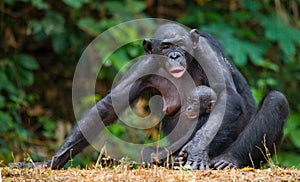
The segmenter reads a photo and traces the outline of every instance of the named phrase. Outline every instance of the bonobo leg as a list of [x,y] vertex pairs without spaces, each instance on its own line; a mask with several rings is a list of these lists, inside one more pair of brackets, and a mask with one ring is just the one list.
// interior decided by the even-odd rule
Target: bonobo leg
[[[283,128],[289,112],[289,108],[287,100],[285,96],[281,93],[277,91],[273,91],[268,94],[263,99],[257,112],[250,120],[248,124],[238,137],[225,152],[221,155],[214,158],[211,164],[214,168],[218,169],[231,168],[236,168],[244,166],[252,166],[252,160],[256,168],[259,165],[261,161],[266,161],[265,157],[266,153],[265,146],[269,151],[272,156],[274,149],[274,145],[272,144],[278,145],[282,139],[283,133]],[[249,154],[251,157],[250,159]]]

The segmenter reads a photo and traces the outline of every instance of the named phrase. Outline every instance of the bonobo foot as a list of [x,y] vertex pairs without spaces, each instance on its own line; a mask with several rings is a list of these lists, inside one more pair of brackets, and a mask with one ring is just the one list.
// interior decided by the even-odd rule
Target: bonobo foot
[[51,160],[48,160],[44,162],[17,162],[9,163],[8,166],[14,168],[29,168],[42,167],[49,168],[51,164]]
[[206,150],[198,150],[198,147],[195,147],[198,145],[190,145],[194,143],[192,142],[193,143],[189,143],[182,148],[178,155],[179,159],[177,160],[181,160],[186,157],[186,161],[185,166],[192,166],[190,167],[194,170],[198,169],[203,170],[208,170],[209,168],[209,158],[208,154]]
[[213,167],[211,168],[219,170],[224,169],[235,169],[239,167],[239,165],[237,161],[231,157],[229,157],[225,155],[220,155],[213,159],[210,163],[210,167]]

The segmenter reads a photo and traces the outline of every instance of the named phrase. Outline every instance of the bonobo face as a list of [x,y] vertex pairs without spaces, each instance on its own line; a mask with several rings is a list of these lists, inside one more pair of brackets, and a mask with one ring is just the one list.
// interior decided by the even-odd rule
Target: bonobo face
[[205,113],[210,113],[213,108],[215,103],[217,99],[217,96],[215,92],[209,87],[202,85],[201,85],[192,90],[192,92],[187,100],[186,105],[185,113],[188,119],[194,119],[201,115]]
[[193,41],[191,40],[190,33],[183,28],[178,25],[174,24],[167,24],[160,27],[156,32],[153,39],[144,39],[143,44],[146,53],[151,54],[156,54],[166,56],[166,60],[159,60],[164,62],[164,66],[167,71],[175,78],[181,78],[185,72],[188,66],[193,59],[191,55],[193,50]]
[[200,109],[200,105],[199,98],[197,97],[191,97],[187,99],[187,103],[186,103],[187,105],[186,106],[185,113],[188,119],[194,119],[198,117],[198,113],[200,116],[199,110],[201,113]]

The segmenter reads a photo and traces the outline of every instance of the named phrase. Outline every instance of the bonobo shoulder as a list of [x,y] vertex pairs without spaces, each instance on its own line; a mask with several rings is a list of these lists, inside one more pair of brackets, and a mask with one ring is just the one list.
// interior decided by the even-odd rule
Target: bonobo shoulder
[[199,35],[207,40],[208,43],[216,53],[220,54],[220,56],[225,57],[226,57],[226,55],[224,51],[223,47],[220,42],[215,39],[211,34],[203,32],[199,32]]

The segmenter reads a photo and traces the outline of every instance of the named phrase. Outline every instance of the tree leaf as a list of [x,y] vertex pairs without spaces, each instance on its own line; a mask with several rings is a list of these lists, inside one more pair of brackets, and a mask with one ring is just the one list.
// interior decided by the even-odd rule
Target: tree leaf
[[41,22],[43,29],[43,30],[46,35],[58,34],[64,32],[65,30],[64,24],[65,20],[63,16],[61,14],[54,11],[47,11],[44,18],[43,18]]
[[76,9],[79,9],[80,8],[85,4],[91,1],[89,0],[63,0],[63,2],[67,5]]
[[68,43],[67,38],[65,33],[60,33],[62,34],[54,35],[52,41],[52,46],[55,52],[59,54],[65,53],[65,51],[66,51],[68,47]]
[[273,13],[273,15],[266,17],[263,18],[261,22],[262,25],[265,29],[265,36],[271,40],[277,42],[280,46],[283,51],[286,55],[286,56],[293,55],[296,53],[296,48],[294,43],[296,43],[300,44],[300,38],[299,40],[300,34],[300,30],[298,30],[288,25],[282,20],[275,15]]
[[15,60],[16,66],[20,66],[26,69],[31,70],[35,70],[39,68],[39,66],[35,58],[26,54],[20,54],[16,56],[14,60]]
[[[235,64],[239,66],[245,66],[247,62],[247,57],[249,57],[251,62],[255,64],[261,64],[264,59],[263,60],[263,55],[266,49],[266,45],[265,47],[261,42],[255,44],[249,41],[240,39],[235,35],[234,34],[236,28],[231,26],[225,26],[224,24],[220,23],[221,24],[217,24],[210,26],[206,26],[202,29],[213,34],[217,36],[219,41],[221,42],[228,55],[232,57]],[[222,31],[218,31],[221,30],[222,28]]]
[[0,108],[2,108],[5,106],[4,102],[5,104],[5,99],[1,94],[0,96]]
[[4,70],[5,69],[0,69],[0,90],[2,90],[2,89],[7,91],[11,94],[16,94],[18,93],[17,89],[14,84],[14,82],[10,81],[8,77],[8,76]]
[[32,5],[38,9],[41,10],[49,9],[50,5],[42,0],[31,0]]
[[92,17],[86,17],[79,19],[78,24],[78,26],[83,30],[94,36],[96,36],[100,34],[102,30],[104,21],[98,22],[100,23],[96,22],[95,21]]
[[13,127],[13,124],[12,117],[8,114],[1,111],[0,112],[0,132],[6,132]]
[[31,86],[33,84],[34,80],[34,78],[32,72],[26,69],[20,68],[18,70],[19,77],[21,81],[22,86]]

